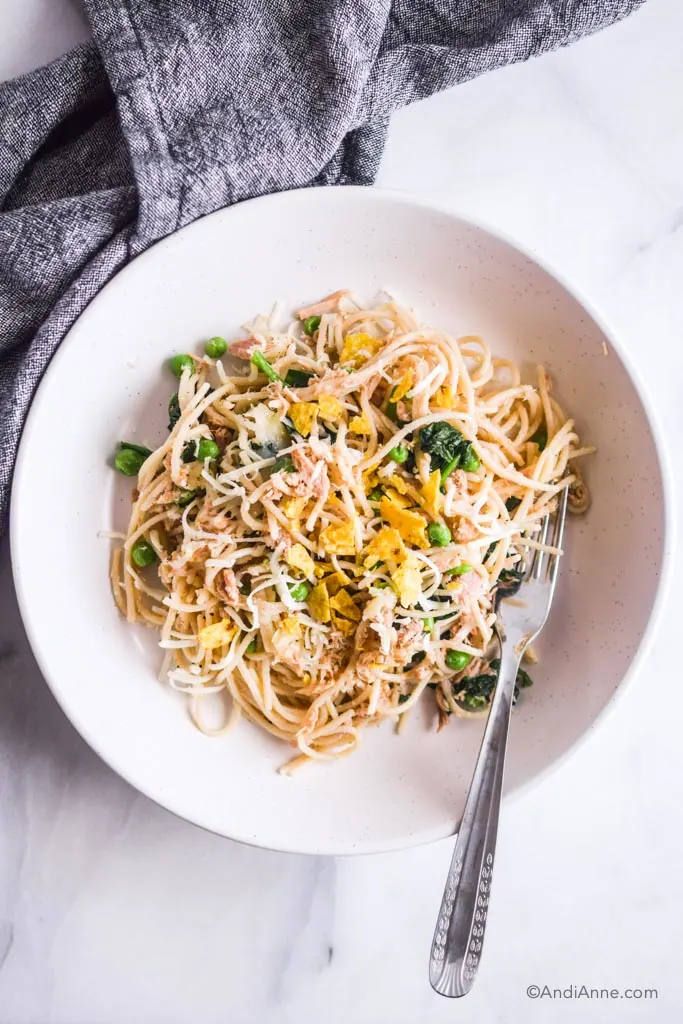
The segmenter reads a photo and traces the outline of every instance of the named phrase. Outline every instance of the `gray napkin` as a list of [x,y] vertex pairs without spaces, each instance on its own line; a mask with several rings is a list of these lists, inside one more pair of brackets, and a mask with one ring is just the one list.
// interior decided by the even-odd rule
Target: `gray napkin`
[[0,516],[4,519],[17,444],[33,391],[61,339],[90,299],[125,263],[159,239],[207,212],[252,196],[312,184],[370,184],[376,174],[392,110],[497,67],[528,58],[602,28],[637,8],[643,0],[369,0],[84,0],[95,39],[45,68],[0,87]]

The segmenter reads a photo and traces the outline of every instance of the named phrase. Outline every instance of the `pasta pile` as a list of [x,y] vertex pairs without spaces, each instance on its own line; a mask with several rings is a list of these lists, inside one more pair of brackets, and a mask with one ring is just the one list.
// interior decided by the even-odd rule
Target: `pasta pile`
[[[412,313],[389,299],[365,309],[346,292],[338,292],[300,311],[288,328],[277,330],[277,316],[257,318],[238,341],[210,340],[203,355],[176,356],[171,363],[180,383],[170,405],[170,433],[155,451],[122,442],[115,464],[138,479],[127,534],[112,558],[112,584],[117,605],[130,622],[144,622],[158,632],[164,655],[163,676],[190,697],[193,720],[208,733],[225,732],[242,715],[296,748],[285,773],[311,760],[330,760],[354,751],[364,726],[405,715],[431,687],[443,726],[451,714],[480,713],[487,710],[495,677],[488,656],[494,636],[496,587],[515,576],[522,546],[540,546],[533,536],[561,489],[568,486],[570,508],[583,512],[589,497],[574,461],[588,452],[552,394],[549,375],[539,366],[535,383],[523,383],[515,363],[494,357],[481,337],[453,338],[418,322]],[[202,706],[207,694],[229,695],[227,720],[220,729],[210,729]]]

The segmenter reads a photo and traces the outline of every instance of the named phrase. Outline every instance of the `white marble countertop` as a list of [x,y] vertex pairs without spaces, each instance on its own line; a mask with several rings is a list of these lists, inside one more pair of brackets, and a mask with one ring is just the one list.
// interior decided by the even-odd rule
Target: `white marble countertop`
[[[232,844],[185,824],[138,795],[101,763],[69,725],[40,678],[19,623],[5,543],[0,570],[0,1024],[315,1024],[416,1024],[423,1021],[514,1022],[679,1022],[683,1008],[682,746],[679,732],[683,708],[674,587],[650,659],[612,714],[574,758],[534,790],[504,807],[485,955],[473,994],[456,1005],[431,993],[426,973],[429,944],[451,849],[449,842],[412,852],[338,861],[278,855]],[[379,183],[450,201],[509,230],[572,276],[612,318],[654,395],[668,437],[678,496],[683,488],[681,381],[683,377],[683,6],[679,0],[651,0],[631,19],[566,51],[485,77],[395,116]],[[74,0],[3,0],[0,78],[28,70],[88,36]],[[527,987],[658,990],[656,999],[528,998]]]

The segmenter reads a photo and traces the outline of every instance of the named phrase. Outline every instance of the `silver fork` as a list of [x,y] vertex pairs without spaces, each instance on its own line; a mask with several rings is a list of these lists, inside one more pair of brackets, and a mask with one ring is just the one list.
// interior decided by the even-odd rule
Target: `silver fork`
[[[499,605],[497,631],[500,644],[500,668],[486,727],[456,842],[432,944],[430,962],[430,982],[435,991],[444,996],[457,997],[467,994],[472,987],[480,961],[488,910],[500,807],[507,741],[517,673],[524,650],[538,634],[547,620],[556,584],[560,556],[535,551],[525,567],[523,580],[516,592],[506,595],[504,590]],[[562,491],[556,512],[544,519],[538,539],[545,545],[552,522],[552,546],[560,549],[567,506],[567,488]]]

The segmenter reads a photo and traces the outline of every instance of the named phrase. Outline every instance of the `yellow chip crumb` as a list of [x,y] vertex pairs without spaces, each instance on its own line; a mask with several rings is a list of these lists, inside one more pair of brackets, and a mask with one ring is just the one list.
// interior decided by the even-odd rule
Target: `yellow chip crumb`
[[421,513],[401,508],[384,496],[381,501],[380,506],[381,515],[391,526],[395,527],[406,544],[424,549],[430,546],[426,534],[427,521]]
[[224,619],[216,623],[203,627],[199,632],[198,637],[200,645],[207,650],[211,650],[228,644],[236,634],[237,628],[230,619]]
[[307,578],[312,579],[315,575],[315,563],[309,554],[301,543],[296,543],[285,552],[285,561],[289,567],[299,569]]
[[334,613],[333,618],[334,625],[345,635],[350,635],[354,633],[356,628],[355,623]]
[[393,390],[390,397],[392,403],[396,403],[405,397],[406,394],[413,388],[414,376],[413,369],[409,369],[401,378]]
[[363,471],[362,477],[364,488],[368,493],[376,487],[379,482],[379,478],[375,469]]
[[391,574],[391,578],[397,590],[402,607],[408,608],[415,605],[422,593],[421,578],[419,567],[420,563],[414,554],[409,553],[405,563]]
[[323,394],[318,397],[317,402],[321,417],[326,420],[330,421],[334,421],[338,420],[342,417],[344,410],[342,403],[336,398],[329,395]]
[[330,605],[333,610],[346,617],[354,621],[360,620],[362,613],[346,590],[342,589],[330,600]]
[[370,358],[381,348],[383,343],[381,339],[372,337],[365,333],[355,333],[346,336],[340,357],[340,362],[344,363],[353,361],[356,366],[360,366]]
[[308,598],[308,605],[312,615],[318,622],[325,623],[329,622],[331,618],[330,601],[326,585],[323,581],[313,588]]
[[301,621],[295,616],[288,616],[283,618],[279,624],[278,628],[291,635],[296,636],[301,633]]
[[297,432],[306,438],[310,433],[318,413],[318,407],[316,403],[311,402],[293,403],[289,409],[289,415]]
[[352,417],[349,423],[349,432],[354,434],[363,435],[370,435],[372,432],[372,427],[366,414],[362,413],[363,414]]
[[434,518],[438,517],[440,513],[441,503],[441,493],[440,489],[441,477],[440,471],[437,469],[430,473],[429,477],[427,482],[423,484],[421,489],[423,504],[428,514]]
[[297,520],[301,515],[308,502],[307,497],[284,497],[281,501],[279,506],[287,518],[291,520]]
[[379,561],[385,562],[390,561],[399,564],[405,560],[407,553],[400,534],[395,528],[384,525],[372,539],[366,549],[364,557],[364,566],[369,569]]
[[346,556],[355,554],[355,546],[354,527],[352,522],[348,522],[341,524],[332,524],[323,529],[320,534],[320,543],[326,554],[346,555]]
[[431,399],[431,403],[435,408],[454,409],[456,402],[450,385],[442,385]]
[[388,484],[392,486],[399,494],[404,495],[409,491],[406,483],[398,474],[395,473],[388,478]]
[[396,490],[391,487],[387,487],[385,491],[386,497],[395,505],[400,508],[407,508],[411,506],[411,501]]

